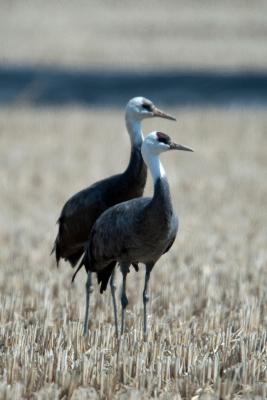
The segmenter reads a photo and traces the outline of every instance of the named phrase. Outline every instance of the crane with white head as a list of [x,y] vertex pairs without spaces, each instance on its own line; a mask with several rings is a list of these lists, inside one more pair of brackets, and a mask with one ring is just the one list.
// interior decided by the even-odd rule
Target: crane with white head
[[[84,248],[93,225],[97,219],[104,211],[110,207],[127,200],[142,196],[146,182],[147,176],[147,169],[141,154],[141,147],[143,140],[143,135],[141,124],[143,119],[158,117],[171,120],[175,120],[175,118],[159,109],[149,100],[143,97],[135,97],[128,102],[125,112],[125,117],[127,129],[131,142],[131,151],[129,163],[125,171],[121,173],[99,181],[72,196],[65,204],[62,209],[58,222],[59,228],[52,252],[55,252],[57,265],[61,258],[70,263],[72,267],[75,267],[84,252]],[[116,333],[118,332],[117,314],[115,292],[114,277],[113,275],[110,283],[114,308]],[[89,271],[86,286],[86,309],[89,310],[90,293],[92,289],[91,274]],[[87,332],[87,326],[83,330]]]
[[[101,290],[104,290],[116,263],[119,262],[123,278],[121,298],[122,311],[121,328],[121,335],[124,331],[125,310],[128,303],[126,292],[126,279],[131,264],[143,263],[146,267],[145,281],[143,294],[144,314],[144,335],[147,336],[147,317],[148,285],[151,271],[160,257],[170,249],[175,239],[178,229],[178,220],[173,209],[168,181],[163,166],[160,161],[159,154],[173,150],[194,151],[187,147],[174,143],[169,136],[161,132],[152,132],[145,139],[142,145],[142,152],[143,158],[151,173],[154,184],[154,193],[152,198],[141,198],[133,199],[111,207],[101,215],[93,226],[83,259],[81,261],[80,266],[84,265],[87,271],[97,273],[101,284]],[[87,326],[87,320],[84,325]]]

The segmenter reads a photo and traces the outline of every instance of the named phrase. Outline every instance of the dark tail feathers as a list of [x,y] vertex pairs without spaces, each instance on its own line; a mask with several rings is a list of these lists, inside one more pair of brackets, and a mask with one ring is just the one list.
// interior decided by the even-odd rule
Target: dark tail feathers
[[114,261],[110,263],[106,268],[99,272],[97,272],[97,278],[98,282],[100,285],[100,292],[101,294],[106,290],[109,280],[114,269],[116,265],[116,261]]
[[55,252],[55,254],[57,266],[58,268],[60,258],[59,249],[58,243],[57,240],[57,238],[54,243],[53,247],[51,251],[50,256]]
[[61,252],[60,254],[60,249],[58,241],[58,239],[56,239],[54,245],[50,254],[51,256],[55,251],[55,254],[57,266],[59,265],[60,258],[64,258],[64,260],[69,262],[71,264],[72,268],[74,268],[78,262],[84,252],[84,250],[85,249],[81,248],[74,253],[71,254],[67,256],[62,256]]
[[86,267],[86,263],[87,263],[86,259],[86,255],[88,254],[85,253],[76,270],[74,274],[73,273],[72,281],[73,283],[75,279],[77,274],[84,265],[85,267],[85,269],[88,271]]
[[84,251],[83,247],[82,249],[78,250],[77,252],[70,255],[66,257],[65,256],[65,260],[69,262],[73,268],[75,267],[82,255]]

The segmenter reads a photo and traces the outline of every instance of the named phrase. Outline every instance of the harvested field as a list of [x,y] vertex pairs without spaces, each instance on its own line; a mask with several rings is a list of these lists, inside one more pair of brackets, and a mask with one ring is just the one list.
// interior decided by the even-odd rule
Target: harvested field
[[[56,231],[55,223],[63,203],[72,193],[102,177],[123,169],[129,156],[129,143],[123,123],[122,113],[79,109],[13,109],[0,110],[0,177],[1,185],[0,278],[1,292],[0,315],[0,399],[85,399],[89,398],[126,399],[154,398],[167,399],[261,399],[267,397],[267,355],[266,346],[267,284],[266,215],[267,177],[266,144],[267,117],[264,111],[248,110],[170,110],[178,119],[177,125],[166,121],[145,121],[145,132],[158,128],[172,135],[178,141],[195,149],[194,154],[174,154],[162,157],[170,182],[175,208],[180,218],[180,231],[173,249],[156,265],[151,278],[150,331],[147,343],[142,340],[142,294],[144,270],[130,273],[128,281],[129,305],[127,315],[127,331],[119,346],[115,341],[110,291],[100,297],[96,284],[93,298],[90,336],[87,340],[82,337],[85,273],[81,271],[74,285],[70,283],[73,270],[63,262],[57,270],[53,257],[49,256]],[[152,193],[151,180],[145,193]]]
[[[267,216],[266,209],[267,187],[267,117],[265,108],[238,108],[165,109],[177,117],[177,123],[157,120],[145,121],[144,132],[160,129],[196,151],[192,154],[173,154],[161,157],[169,178],[175,208],[180,218],[180,232],[172,249],[155,267],[151,278],[148,340],[144,343],[142,335],[142,297],[144,269],[129,274],[126,333],[120,343],[115,340],[110,291],[100,295],[95,281],[92,299],[90,333],[88,339],[82,336],[86,274],[83,270],[71,285],[72,269],[62,262],[58,270],[50,254],[57,228],[55,224],[62,206],[69,196],[93,182],[123,169],[129,157],[129,140],[125,132],[122,109],[104,107],[100,100],[98,109],[78,107],[53,108],[50,102],[46,108],[30,108],[29,96],[36,103],[35,92],[44,88],[28,81],[12,107],[0,108],[0,297],[0,399],[68,400],[99,399],[223,400],[236,399],[258,400],[267,398]],[[148,1],[141,3],[126,1],[28,1],[0,1],[0,70],[21,71],[18,80],[29,70],[35,72],[47,68],[63,71],[127,71],[137,74],[152,71],[208,71],[226,74],[251,71],[264,74],[266,70],[267,1],[252,1]],[[12,77],[9,89],[1,86],[1,105],[7,104],[14,82]],[[61,96],[56,79],[50,93]],[[155,102],[165,103],[155,88]],[[152,194],[151,178],[145,193]],[[150,96],[143,90],[133,95]],[[119,298],[120,276],[118,272],[117,278]]]

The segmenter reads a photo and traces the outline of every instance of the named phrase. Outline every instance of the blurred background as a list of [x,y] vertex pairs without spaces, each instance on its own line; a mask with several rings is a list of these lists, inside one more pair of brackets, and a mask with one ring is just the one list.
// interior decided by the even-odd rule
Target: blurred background
[[0,60],[0,104],[29,103],[33,105],[58,105],[75,104],[89,106],[123,106],[128,99],[139,93],[151,96],[157,101],[174,106],[201,105],[262,105],[267,103],[266,44],[267,33],[266,2],[258,0],[252,3],[248,1],[222,2],[214,1],[170,1],[166,3],[150,0],[139,5],[130,1],[110,1],[106,2],[88,1],[50,1],[22,2],[14,0],[7,2],[1,1],[0,31],[1,35]]
[[[0,359],[0,374],[4,386],[0,386],[0,397],[12,399],[35,395],[41,399],[43,386],[55,383],[69,398],[74,390],[85,382],[79,371],[85,371],[84,350],[94,353],[100,372],[90,383],[110,399],[118,389],[117,380],[111,383],[112,373],[100,376],[106,364],[98,359],[99,347],[112,367],[116,364],[113,323],[110,294],[99,296],[96,286],[92,300],[92,335],[90,344],[80,341],[84,307],[85,271],[78,275],[75,284],[71,285],[72,269],[63,262],[56,268],[54,257],[49,256],[57,230],[56,221],[64,203],[72,194],[98,180],[124,169],[129,159],[130,144],[124,121],[124,107],[132,96],[147,96],[159,107],[177,117],[177,122],[155,119],[143,121],[144,134],[157,129],[170,134],[174,140],[194,148],[195,153],[162,156],[170,183],[174,206],[180,218],[180,231],[173,249],[156,265],[151,281],[151,342],[146,349],[141,346],[143,269],[129,278],[127,328],[131,333],[136,327],[135,352],[126,346],[123,361],[126,369],[144,359],[139,376],[123,377],[121,383],[147,391],[150,384],[141,379],[150,370],[151,388],[159,385],[151,355],[156,354],[165,372],[158,391],[181,391],[183,398],[191,398],[199,387],[209,386],[220,394],[220,382],[212,378],[226,369],[224,390],[228,398],[246,388],[264,398],[258,382],[266,382],[266,366],[260,346],[266,342],[267,266],[266,238],[267,158],[267,1],[207,1],[102,1],[2,0],[0,6],[0,287],[1,294],[0,317],[6,356]],[[36,351],[31,361],[21,355],[21,341]],[[180,379],[175,389],[170,378],[173,361],[178,367]],[[68,353],[68,364],[63,353],[60,373],[49,375],[65,348]],[[98,343],[98,338],[107,328],[109,341]],[[150,178],[145,193],[153,193]],[[163,347],[154,351],[153,343],[164,343]],[[242,350],[247,343],[252,344],[247,353]],[[231,345],[224,354],[224,340]],[[51,340],[35,339],[35,333]],[[82,347],[73,353],[78,342]],[[239,377],[232,383],[232,376]]]

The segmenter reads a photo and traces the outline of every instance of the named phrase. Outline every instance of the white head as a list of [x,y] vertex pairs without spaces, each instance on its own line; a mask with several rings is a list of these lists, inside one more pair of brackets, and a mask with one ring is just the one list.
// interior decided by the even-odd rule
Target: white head
[[128,103],[126,107],[126,118],[130,118],[141,121],[143,119],[147,118],[158,117],[176,121],[176,119],[170,115],[157,108],[150,100],[143,97],[133,97]]
[[165,172],[159,158],[159,154],[171,150],[175,150],[194,151],[187,147],[172,142],[170,137],[164,133],[155,131],[149,134],[144,140],[141,149],[142,155],[144,160],[148,166],[152,175],[154,182],[156,182],[158,178],[162,178],[165,176]]
[[162,132],[155,131],[147,135],[143,142],[141,150],[143,156],[145,159],[147,154],[154,155],[158,155],[163,152],[165,152],[171,150],[181,150],[188,151],[192,152],[193,150],[189,148],[179,144],[172,142],[170,137],[166,134]]

